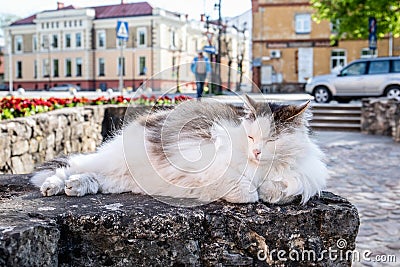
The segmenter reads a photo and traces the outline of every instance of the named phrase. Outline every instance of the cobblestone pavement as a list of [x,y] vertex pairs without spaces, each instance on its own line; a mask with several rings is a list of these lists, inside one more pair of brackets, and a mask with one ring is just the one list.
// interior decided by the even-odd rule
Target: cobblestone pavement
[[[361,262],[354,262],[353,266],[400,266],[400,143],[395,143],[390,137],[367,135],[359,133],[343,132],[327,132],[319,131],[314,133],[317,140],[327,156],[327,162],[331,177],[328,181],[327,190],[347,198],[357,207],[361,221],[356,250],[361,254]],[[370,261],[362,259],[362,252],[373,252],[369,255]],[[390,254],[396,257],[395,262],[387,263]]]

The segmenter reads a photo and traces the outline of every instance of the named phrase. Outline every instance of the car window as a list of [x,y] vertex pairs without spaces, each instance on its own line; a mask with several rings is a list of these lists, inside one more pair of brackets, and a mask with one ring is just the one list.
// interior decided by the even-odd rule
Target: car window
[[400,73],[400,60],[394,60],[392,61],[393,65],[393,72]]
[[389,61],[387,60],[383,61],[371,61],[369,67],[369,74],[384,74],[389,72]]
[[366,62],[358,62],[352,64],[346,68],[342,70],[341,75],[343,76],[347,76],[360,75],[365,74],[366,68]]

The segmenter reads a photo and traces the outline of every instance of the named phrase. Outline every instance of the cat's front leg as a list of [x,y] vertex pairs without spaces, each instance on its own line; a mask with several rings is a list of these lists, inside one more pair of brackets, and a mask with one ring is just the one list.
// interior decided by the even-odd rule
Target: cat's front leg
[[97,175],[93,173],[85,173],[83,174],[77,174],[69,176],[67,180],[65,182],[65,194],[69,196],[83,196],[87,194],[96,194],[99,190],[99,184],[97,179]]
[[231,189],[223,198],[225,200],[232,203],[253,203],[258,201],[259,197],[257,189],[252,184],[250,180],[245,179],[245,177],[242,177],[241,180],[234,184]]

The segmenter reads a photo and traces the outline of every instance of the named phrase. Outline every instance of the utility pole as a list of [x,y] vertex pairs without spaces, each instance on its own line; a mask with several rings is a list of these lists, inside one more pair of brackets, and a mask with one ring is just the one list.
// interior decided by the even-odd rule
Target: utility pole
[[120,40],[120,52],[119,69],[119,91],[121,94],[122,96],[123,92],[124,84],[123,79],[123,74],[124,62],[123,54],[124,56],[123,50],[124,42],[126,42],[122,39],[118,39]]
[[222,83],[221,76],[221,67],[220,69],[221,61],[221,54],[222,52],[221,38],[223,31],[222,23],[221,6],[221,0],[219,0],[219,3],[214,5],[216,6],[214,7],[218,7],[218,40],[218,53],[216,59],[216,73],[217,79],[216,92],[217,94],[221,94],[222,93],[222,89],[221,84]]
[[[240,91],[243,77],[243,65],[244,55],[246,51],[246,35],[247,27],[246,29],[247,23],[245,22],[243,23],[243,27],[244,28],[240,29],[235,25],[233,25],[233,27],[238,33],[238,51],[237,58],[239,74],[239,83],[238,81],[237,86],[236,90],[239,91]],[[240,33],[243,34],[243,38],[241,41],[240,38]]]

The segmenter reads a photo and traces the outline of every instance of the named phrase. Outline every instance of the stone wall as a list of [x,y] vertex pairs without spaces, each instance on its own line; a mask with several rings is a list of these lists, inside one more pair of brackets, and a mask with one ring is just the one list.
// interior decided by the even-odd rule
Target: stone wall
[[[97,106],[87,106],[61,109],[24,118],[19,118],[11,120],[0,121],[0,174],[17,174],[31,173],[36,165],[61,155],[67,155],[73,153],[83,153],[95,151],[96,147],[109,138],[114,132],[122,127],[125,119],[130,120],[141,114],[148,112],[151,108],[148,106],[130,106],[129,110],[127,106],[115,105],[101,105]],[[160,106],[155,109],[160,109],[171,108],[167,106]]]
[[382,98],[370,98],[368,99],[363,99],[362,102],[361,126],[361,130],[363,133],[370,134],[392,136],[395,142],[400,142],[400,102],[394,99]]
[[116,112],[119,110],[124,111],[127,107],[105,105],[107,106],[90,106],[70,108],[66,108],[29,117],[3,121],[0,122],[0,173],[31,173],[35,165],[51,159],[61,154],[68,154],[82,152],[92,152],[102,141],[104,136],[110,133],[113,127],[113,123],[118,124],[118,120],[115,119],[111,121],[105,117],[105,113]]

